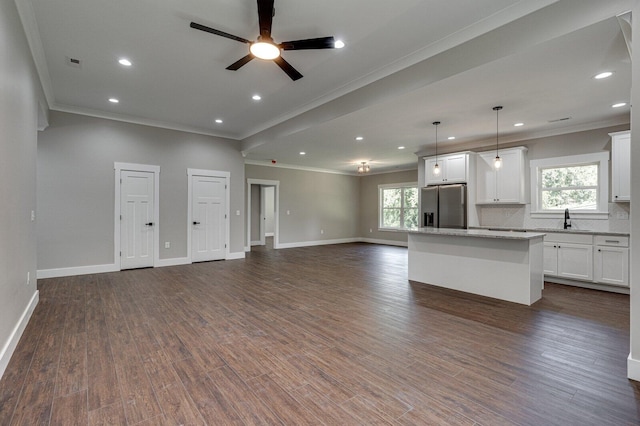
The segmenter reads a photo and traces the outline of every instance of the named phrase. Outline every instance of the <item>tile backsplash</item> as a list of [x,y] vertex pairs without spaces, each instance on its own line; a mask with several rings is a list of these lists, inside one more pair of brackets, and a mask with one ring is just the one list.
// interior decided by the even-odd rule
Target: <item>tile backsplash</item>
[[[477,206],[478,210],[480,226],[488,226],[522,228],[555,228],[562,229],[564,220],[556,218],[555,219],[531,218],[530,213],[530,204],[524,205],[495,205]],[[609,203],[609,217],[607,220],[577,219],[572,218],[571,222],[573,229],[577,229],[590,230],[602,232],[615,232],[630,233],[630,207],[629,203]]]

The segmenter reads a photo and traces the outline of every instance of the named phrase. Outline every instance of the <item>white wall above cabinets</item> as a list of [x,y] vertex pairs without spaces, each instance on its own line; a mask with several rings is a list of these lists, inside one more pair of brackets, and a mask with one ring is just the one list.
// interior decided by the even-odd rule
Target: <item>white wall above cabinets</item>
[[437,160],[440,170],[439,174],[434,174],[434,167],[436,163],[436,157],[429,157],[425,158],[425,185],[435,185],[453,183],[464,183],[468,182],[470,154],[469,152],[463,152],[454,154],[438,155]]
[[630,131],[610,133],[612,140],[612,201],[617,202],[630,202],[631,181],[630,170],[631,166],[630,153]]
[[495,151],[484,152],[477,154],[476,177],[476,204],[526,204],[525,181],[525,175],[526,156],[527,148],[523,147],[517,147],[500,150],[499,154],[502,160],[502,166],[499,170],[494,167],[494,162],[496,155]]

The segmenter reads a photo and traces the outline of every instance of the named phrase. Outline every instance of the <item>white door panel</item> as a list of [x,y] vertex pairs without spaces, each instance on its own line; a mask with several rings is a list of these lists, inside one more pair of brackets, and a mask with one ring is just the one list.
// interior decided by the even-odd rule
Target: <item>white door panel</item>
[[192,261],[196,262],[222,259],[226,258],[226,249],[225,245],[226,237],[226,177],[210,177],[193,175],[192,180]]
[[154,204],[154,174],[149,172],[121,171],[121,269],[127,269],[147,267],[153,266],[154,228],[153,218],[154,214],[153,208]]

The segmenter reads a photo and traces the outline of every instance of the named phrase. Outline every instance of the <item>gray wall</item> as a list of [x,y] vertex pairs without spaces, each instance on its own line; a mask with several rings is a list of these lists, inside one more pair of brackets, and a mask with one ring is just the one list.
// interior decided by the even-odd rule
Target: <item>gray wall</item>
[[[10,341],[13,331],[36,291],[36,239],[35,222],[31,222],[31,210],[36,211],[36,151],[38,112],[38,103],[42,95],[26,40],[15,5],[14,1],[1,1],[0,6],[0,109],[0,377],[4,371],[13,347],[6,346]],[[26,285],[27,273],[30,273],[30,284]]]
[[[38,136],[38,183],[37,192],[39,213],[38,228],[38,269],[44,269],[113,264],[114,224],[114,162],[136,163],[160,166],[160,240],[160,259],[187,257],[187,168],[229,171],[231,176],[230,183],[230,252],[244,252],[244,170],[243,161],[236,142],[225,139],[52,111],[49,127]],[[171,249],[164,249],[164,241],[171,241]],[[240,217],[235,214],[236,210],[241,212]]]
[[359,235],[367,239],[382,240],[407,243],[407,233],[399,231],[382,231],[378,230],[379,221],[378,202],[378,185],[417,182],[418,180],[418,170],[404,171],[391,173],[370,175],[360,177],[360,199],[361,206],[359,224]]
[[[359,217],[359,178],[354,176],[254,165],[245,165],[245,178],[279,181],[279,244],[291,244],[327,240],[359,237],[358,225]],[[325,234],[319,233],[322,228]],[[286,215],[288,209],[291,215]]]

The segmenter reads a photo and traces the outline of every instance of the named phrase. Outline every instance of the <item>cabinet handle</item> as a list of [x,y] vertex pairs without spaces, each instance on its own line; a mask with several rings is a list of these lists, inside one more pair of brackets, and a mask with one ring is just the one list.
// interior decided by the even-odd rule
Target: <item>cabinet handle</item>
[[615,195],[615,198],[618,198],[618,195]]
[[606,243],[618,243],[621,241],[617,240],[605,240]]
[[598,249],[598,252],[601,252],[601,249]]

